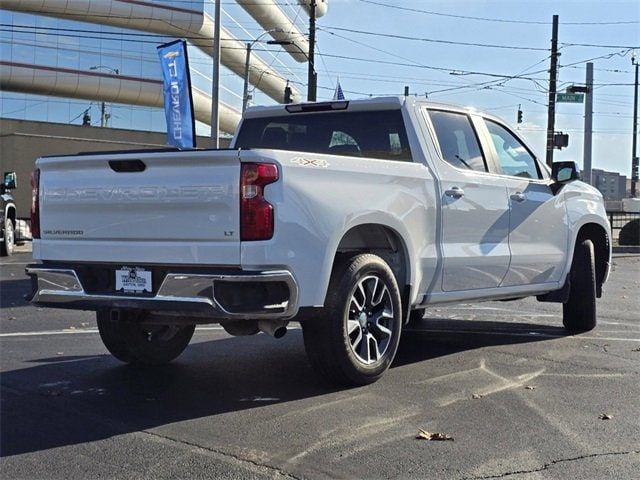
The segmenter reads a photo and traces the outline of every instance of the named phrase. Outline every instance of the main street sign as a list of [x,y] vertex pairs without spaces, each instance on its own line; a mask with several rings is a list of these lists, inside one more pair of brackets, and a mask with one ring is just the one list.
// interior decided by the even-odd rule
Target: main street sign
[[584,94],[580,93],[558,93],[556,99],[557,103],[584,103]]

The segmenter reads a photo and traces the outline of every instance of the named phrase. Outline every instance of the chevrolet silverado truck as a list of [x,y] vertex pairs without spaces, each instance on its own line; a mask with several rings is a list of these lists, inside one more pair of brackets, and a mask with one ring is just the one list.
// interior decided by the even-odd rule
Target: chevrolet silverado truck
[[469,109],[433,103],[411,97],[369,99],[250,108],[245,114],[229,149],[181,151],[177,150],[94,153],[39,158],[33,177],[32,231],[34,263],[26,268],[33,285],[32,303],[40,306],[97,311],[98,330],[107,349],[119,360],[135,364],[160,364],[176,358],[187,346],[197,324],[220,323],[230,335],[251,335],[262,331],[279,338],[290,321],[300,321],[309,361],[322,376],[337,384],[354,385],[376,382],[394,360],[403,326],[434,304],[514,299],[529,296],[563,304],[563,324],[569,332],[587,331],[596,326],[596,301],[609,274],[611,233],[600,192],[581,181],[575,162],[557,162],[550,171],[513,129],[496,117]]

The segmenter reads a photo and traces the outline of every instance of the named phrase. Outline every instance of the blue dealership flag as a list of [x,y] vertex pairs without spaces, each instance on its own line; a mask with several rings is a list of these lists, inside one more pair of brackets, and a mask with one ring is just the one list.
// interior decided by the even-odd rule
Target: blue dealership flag
[[196,148],[195,122],[188,59],[186,41],[182,40],[177,40],[157,47],[162,69],[164,81],[163,93],[164,97],[164,106],[167,126],[168,144],[180,148]]

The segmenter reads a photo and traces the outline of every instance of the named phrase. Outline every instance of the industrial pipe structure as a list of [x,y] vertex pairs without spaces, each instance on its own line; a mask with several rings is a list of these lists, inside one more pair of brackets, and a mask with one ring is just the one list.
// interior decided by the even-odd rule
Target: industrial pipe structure
[[[176,38],[186,37],[193,44],[211,56],[214,27],[214,21],[209,15],[193,10],[156,3],[130,0],[76,0],[62,2],[58,0],[3,0],[1,5],[3,9],[26,12],[60,18],[143,31]],[[252,67],[249,79],[251,83],[277,102],[283,102],[286,80],[259,57],[255,56],[251,61]],[[221,63],[240,76],[244,75],[244,59],[245,45],[225,29],[221,28]],[[294,100],[301,100],[300,92],[293,90]],[[301,38],[295,35],[287,39],[293,42]]]
[[[3,90],[24,93],[110,102],[133,105],[162,108],[164,100],[163,93],[163,82],[155,79],[139,78],[100,72],[89,72],[78,70],[0,61],[0,80]],[[195,119],[210,125],[211,100],[210,96],[197,89],[192,87]],[[241,113],[220,102],[220,130],[230,134],[234,133],[241,117]]]
[[309,44],[303,33],[301,33],[295,24],[281,9],[275,0],[236,0],[238,4],[262,26],[271,36],[275,40],[279,42],[291,42],[289,43],[280,43],[287,52],[298,62],[306,62],[309,49]]
[[[328,0],[316,0],[315,15],[318,19],[319,18],[325,15],[327,11],[328,7]],[[302,7],[308,15],[310,14],[311,0],[298,0],[298,2]]]

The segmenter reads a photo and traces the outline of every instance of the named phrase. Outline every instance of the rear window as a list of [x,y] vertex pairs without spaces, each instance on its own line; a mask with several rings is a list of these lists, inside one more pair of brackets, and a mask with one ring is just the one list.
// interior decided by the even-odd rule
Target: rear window
[[412,161],[406,131],[400,110],[387,110],[385,111],[347,112],[316,113],[248,119],[243,122],[235,144],[236,148],[263,148],[370,158],[403,161]]

